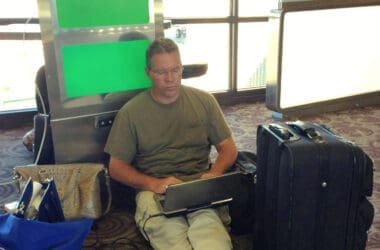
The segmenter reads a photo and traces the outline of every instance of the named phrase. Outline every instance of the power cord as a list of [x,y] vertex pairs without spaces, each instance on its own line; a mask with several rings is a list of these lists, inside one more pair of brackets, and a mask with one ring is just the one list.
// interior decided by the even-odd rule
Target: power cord
[[163,213],[156,213],[158,214],[149,215],[149,216],[145,221],[143,225],[143,228],[142,229],[144,233],[144,235],[150,246],[150,240],[148,235],[145,230],[146,223],[149,222],[147,221],[155,217],[162,216],[165,214]]
[[45,142],[46,138],[47,130],[48,125],[47,122],[49,115],[47,114],[45,102],[44,101],[39,88],[37,84],[35,85],[37,95],[41,103],[42,109],[42,114],[44,117],[44,123],[42,136],[39,147],[34,163],[36,166],[38,163],[42,152]]

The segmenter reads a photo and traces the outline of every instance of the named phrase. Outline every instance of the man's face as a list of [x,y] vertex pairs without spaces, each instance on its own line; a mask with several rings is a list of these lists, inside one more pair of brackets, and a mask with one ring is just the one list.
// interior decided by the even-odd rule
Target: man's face
[[151,69],[146,69],[146,73],[152,82],[152,87],[151,94],[154,100],[160,103],[167,104],[171,103],[175,101],[179,95],[180,88],[182,75],[182,66],[179,54],[175,52],[169,53],[163,53],[154,55],[151,59]]

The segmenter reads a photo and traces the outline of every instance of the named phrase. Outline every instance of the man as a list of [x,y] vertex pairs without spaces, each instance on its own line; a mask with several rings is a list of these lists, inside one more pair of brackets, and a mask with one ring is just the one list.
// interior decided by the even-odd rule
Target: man
[[[182,67],[181,59],[177,45],[171,39],[158,39],[149,46],[146,53],[146,73],[152,82],[152,87],[136,96],[122,107],[116,118],[104,150],[111,155],[109,167],[111,177],[120,182],[137,189],[135,221],[154,249],[232,249],[231,240],[227,231],[215,209],[202,209],[185,215],[168,218],[164,216],[151,217],[161,211],[153,195],[157,194],[164,194],[168,185],[176,184],[180,182],[197,178],[206,178],[221,175],[234,163],[237,155],[236,147],[221,110],[214,97],[209,93],[181,85]],[[209,167],[209,157],[211,144],[216,147],[218,154],[213,165]]]

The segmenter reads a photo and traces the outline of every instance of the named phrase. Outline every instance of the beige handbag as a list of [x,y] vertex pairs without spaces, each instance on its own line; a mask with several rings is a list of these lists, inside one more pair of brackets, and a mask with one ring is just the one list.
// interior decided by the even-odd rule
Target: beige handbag
[[[57,188],[60,199],[64,215],[66,220],[70,220],[82,218],[98,218],[105,214],[110,210],[112,197],[111,198],[110,182],[108,172],[103,164],[95,163],[76,163],[72,164],[42,165],[36,165],[18,166],[14,168],[14,176],[18,181],[20,190],[23,190],[30,176],[33,181],[43,182],[53,177]],[[102,206],[102,200],[106,200],[104,206]],[[107,197],[102,199],[103,194]]]

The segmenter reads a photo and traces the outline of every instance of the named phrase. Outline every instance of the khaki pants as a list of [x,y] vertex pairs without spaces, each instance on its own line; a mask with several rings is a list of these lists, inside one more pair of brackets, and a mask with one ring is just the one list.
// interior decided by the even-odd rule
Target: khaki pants
[[154,193],[149,191],[142,191],[137,194],[136,199],[137,206],[136,210],[135,219],[138,226],[143,235],[148,238],[152,247],[159,250],[184,250],[188,249],[203,250],[228,250],[232,249],[232,245],[230,237],[225,226],[220,218],[217,210],[213,209],[202,209],[182,216],[168,217],[162,216],[152,217],[150,216],[162,212],[154,197]]

